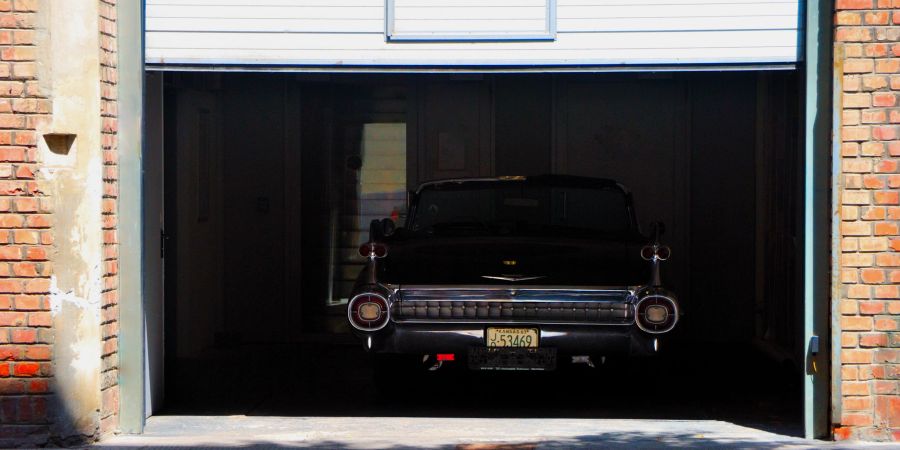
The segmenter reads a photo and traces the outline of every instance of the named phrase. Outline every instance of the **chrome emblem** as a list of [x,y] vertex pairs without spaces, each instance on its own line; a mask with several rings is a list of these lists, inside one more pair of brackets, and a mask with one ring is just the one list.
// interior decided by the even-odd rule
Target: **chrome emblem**
[[545,278],[545,276],[534,276],[512,275],[507,275],[483,275],[482,278],[494,280],[507,281],[513,282],[533,280]]

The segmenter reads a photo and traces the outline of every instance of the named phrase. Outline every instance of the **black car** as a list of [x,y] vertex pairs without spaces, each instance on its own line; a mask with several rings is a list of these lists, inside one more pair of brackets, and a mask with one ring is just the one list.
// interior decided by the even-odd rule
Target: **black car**
[[379,355],[408,355],[435,368],[451,360],[473,369],[526,370],[553,370],[559,361],[593,363],[597,358],[655,354],[662,336],[674,328],[680,315],[677,298],[660,284],[659,264],[670,256],[670,249],[659,242],[663,224],[654,223],[649,237],[640,233],[630,191],[613,180],[570,176],[549,175],[530,177],[508,177],[446,180],[424,183],[410,195],[407,219],[401,228],[388,219],[371,223],[370,241],[359,249],[368,260],[356,283],[347,311],[349,322],[368,350]]

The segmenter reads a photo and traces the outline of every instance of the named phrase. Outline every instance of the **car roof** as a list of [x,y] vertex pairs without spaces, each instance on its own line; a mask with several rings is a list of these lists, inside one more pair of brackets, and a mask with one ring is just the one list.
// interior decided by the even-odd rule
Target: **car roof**
[[480,177],[447,179],[424,182],[418,186],[415,193],[419,193],[425,189],[452,187],[461,187],[466,184],[499,183],[519,183],[536,186],[548,186],[594,188],[617,188],[627,195],[630,191],[625,186],[612,179],[569,175],[549,175],[523,176]]

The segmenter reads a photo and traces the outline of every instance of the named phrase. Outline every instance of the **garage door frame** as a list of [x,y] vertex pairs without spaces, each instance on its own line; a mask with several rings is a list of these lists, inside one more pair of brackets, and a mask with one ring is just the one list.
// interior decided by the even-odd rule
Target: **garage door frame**
[[[839,377],[828,372],[838,369],[839,345],[830,345],[834,336],[840,336],[836,325],[832,324],[830,298],[833,282],[829,276],[831,267],[830,256],[836,244],[824,230],[833,230],[831,185],[832,155],[831,141],[832,116],[832,47],[831,26],[832,0],[806,3],[806,26],[800,36],[805,36],[805,77],[806,83],[804,149],[805,158],[804,203],[804,340],[809,343],[804,381],[804,429],[807,437],[828,437],[831,399],[838,391]],[[144,2],[119,2],[120,37],[119,85],[120,123],[119,139],[121,186],[119,235],[121,242],[121,287],[119,352],[121,401],[120,406],[120,428],[123,433],[141,433],[146,419],[145,409],[148,386],[145,324],[146,316],[145,305],[156,304],[144,298],[144,286],[161,268],[144,264],[143,257],[159,250],[145,245],[146,236],[158,236],[158,219],[148,215],[144,205],[144,192],[160,195],[158,174],[145,172],[143,156],[152,149],[143,145],[143,91],[144,65],[143,48]],[[612,68],[576,68],[582,71],[616,70]],[[813,354],[814,336],[818,336],[818,352]],[[640,67],[627,69],[648,70]]]

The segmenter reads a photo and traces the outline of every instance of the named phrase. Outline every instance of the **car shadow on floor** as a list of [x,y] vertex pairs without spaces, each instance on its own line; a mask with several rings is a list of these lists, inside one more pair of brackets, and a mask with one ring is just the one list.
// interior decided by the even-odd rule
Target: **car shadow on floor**
[[202,358],[178,361],[167,381],[166,405],[159,414],[188,415],[421,417],[560,418],[719,420],[785,435],[801,436],[801,375],[789,367],[770,360],[751,346],[687,344],[654,358],[592,368],[583,365],[562,365],[557,371],[540,373],[504,372],[471,372],[459,360],[436,371],[419,374],[393,387],[391,393],[377,391],[371,361],[357,342],[337,337],[331,341],[284,345],[244,345],[211,351]]

